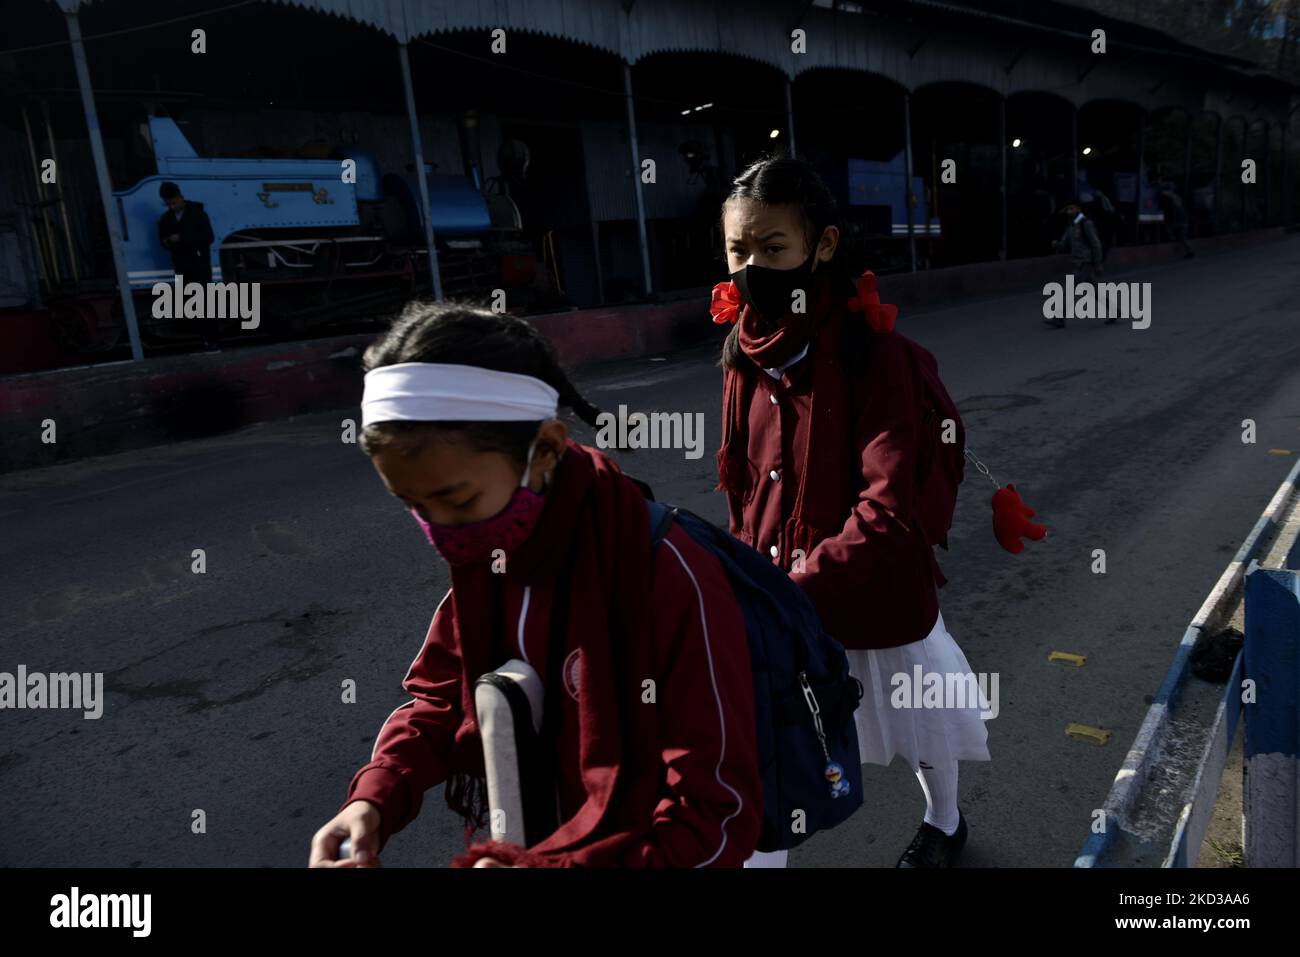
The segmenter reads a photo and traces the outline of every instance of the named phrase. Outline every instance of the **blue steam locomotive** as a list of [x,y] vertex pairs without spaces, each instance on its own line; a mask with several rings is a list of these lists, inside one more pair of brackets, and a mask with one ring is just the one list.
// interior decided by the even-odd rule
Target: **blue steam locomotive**
[[[216,237],[210,251],[213,282],[260,282],[264,310],[295,332],[368,307],[377,311],[427,288],[429,273],[418,187],[413,171],[381,173],[373,154],[361,149],[342,149],[334,159],[209,158],[199,156],[171,117],[150,117],[147,124],[158,172],[113,195],[123,237],[127,274],[134,293],[144,304],[154,283],[174,278],[170,255],[160,242],[157,224],[163,209],[158,189],[165,180],[177,183],[186,199],[203,203]],[[427,163],[424,170],[445,293],[460,295],[480,293],[501,283],[500,257],[528,258],[528,246],[517,239],[521,225],[517,208],[507,195],[480,191],[467,177],[435,174]],[[159,338],[186,335],[188,330],[151,318],[149,309],[137,309],[143,328]]]

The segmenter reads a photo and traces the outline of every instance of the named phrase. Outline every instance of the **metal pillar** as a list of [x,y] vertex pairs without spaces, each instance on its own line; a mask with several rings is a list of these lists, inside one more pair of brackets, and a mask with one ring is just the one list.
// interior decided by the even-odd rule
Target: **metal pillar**
[[1293,212],[1292,192],[1293,188],[1293,175],[1290,160],[1288,156],[1288,139],[1291,116],[1300,106],[1289,109],[1283,118],[1281,133],[1282,189],[1282,208],[1281,225],[1285,226],[1291,223]]
[[637,140],[636,125],[632,88],[630,63],[623,61],[623,75],[629,140],[632,162],[632,173],[636,202],[639,238],[643,272],[643,281],[646,299],[652,295],[652,284],[646,225],[645,206],[641,176],[641,162]]
[[[1245,232],[1248,226],[1247,205],[1247,185],[1241,177],[1241,160],[1236,165],[1235,177],[1240,185],[1240,215],[1239,219],[1240,227],[1239,231]],[[1242,159],[1248,158],[1250,130],[1250,121],[1243,115]],[[1258,164],[1256,173],[1258,182]]]
[[1271,210],[1271,124],[1264,122],[1264,174],[1263,178],[1264,194],[1263,217],[1262,228],[1268,228]]
[[[22,105],[20,109],[24,125],[38,206],[41,211],[41,220],[39,224],[32,218],[33,231],[42,261],[45,265],[45,279],[52,293],[55,285],[60,284],[62,279],[50,218],[45,186],[42,180],[41,165],[26,107]],[[43,229],[37,227],[43,225]]]
[[1138,129],[1137,169],[1135,195],[1135,245],[1140,245],[1142,236],[1141,230],[1142,222],[1142,198],[1144,182],[1145,112],[1139,114]]
[[605,291],[601,247],[600,222],[597,217],[592,192],[588,183],[585,191],[587,198],[587,207],[591,230],[596,286],[596,305],[605,305]]
[[[58,202],[64,231],[64,238],[67,251],[69,267],[74,284],[79,282],[79,269],[62,182],[59,180],[54,191]],[[48,101],[42,98],[41,105],[46,128],[46,134],[51,156],[55,163],[56,171],[59,166],[56,143],[48,109]]]
[[1075,202],[1079,200],[1078,174],[1079,160],[1078,131],[1078,107],[1072,104],[1071,131],[1071,181],[1069,195],[1066,202]]
[[128,333],[133,361],[140,361],[144,358],[141,339],[122,245],[121,226],[113,198],[104,149],[78,20],[76,0],[61,0],[66,17],[76,73],[87,124],[90,143],[111,246],[115,274]]
[[416,111],[407,42],[398,41],[399,55],[406,105],[411,131],[415,162],[415,173],[418,183],[433,291],[435,301],[442,301],[443,296],[437,252],[432,225],[427,178],[425,171],[421,138]]
[[1221,198],[1222,188],[1223,128],[1226,121],[1220,114],[1217,118],[1216,150],[1215,167],[1213,216],[1214,232],[1217,236],[1221,229],[1221,213],[1222,205]]
[[912,273],[917,270],[917,262],[914,223],[914,215],[912,191],[913,162],[910,117],[910,93],[905,91],[903,95],[903,107],[905,134],[905,156],[904,189],[907,218],[907,226],[911,268]]
[[1283,118],[1281,133],[1282,189],[1282,208],[1281,225],[1290,225],[1294,214],[1294,174],[1288,154],[1289,134],[1291,116],[1300,108],[1300,104],[1289,109]]
[[1000,236],[999,259],[1004,261],[1007,257],[1007,201],[1007,153],[1006,130],[1006,97],[1002,97],[1000,101],[999,120],[999,135],[1001,166],[1000,185]]
[[792,93],[792,82],[788,76],[785,81],[785,95],[787,124],[788,146],[789,155],[792,159],[796,157],[795,132],[794,125]]
[[1269,166],[1273,165],[1273,128],[1265,120],[1264,129],[1264,164],[1264,184],[1264,221],[1260,223],[1261,228],[1268,229],[1269,221]]

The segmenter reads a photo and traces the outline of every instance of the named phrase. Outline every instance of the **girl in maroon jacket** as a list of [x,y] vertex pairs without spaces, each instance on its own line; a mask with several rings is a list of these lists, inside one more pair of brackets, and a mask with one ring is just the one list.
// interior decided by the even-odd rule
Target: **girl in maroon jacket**
[[[395,709],[381,729],[370,760],[355,774],[342,810],[314,836],[310,858],[313,866],[374,866],[387,839],[417,816],[425,790],[447,781],[447,802],[477,829],[485,824],[484,753],[474,710],[474,682],[509,659],[523,659],[544,676],[552,642],[563,642],[562,687],[546,687],[547,707],[559,706],[553,759],[561,825],[551,836],[527,849],[499,842],[475,844],[457,866],[739,866],[755,848],[763,802],[757,766],[752,679],[743,617],[722,567],[676,525],[653,551],[643,492],[602,453],[572,442],[556,412],[564,404],[592,423],[598,413],[576,393],[545,340],[522,320],[465,307],[413,305],[365,355],[362,445],[389,491],[406,506],[450,565],[451,589],[436,609],[424,643],[403,681],[411,699]],[[353,858],[335,861],[344,838],[352,840]],[[564,588],[564,614],[556,614],[557,588]]]
[[[910,686],[918,675],[965,676],[971,672],[963,654],[945,628],[935,589],[945,581],[913,514],[921,433],[919,379],[902,336],[892,331],[894,307],[880,305],[870,273],[854,285],[839,266],[835,200],[809,165],[787,158],[758,161],[737,179],[723,209],[723,232],[732,281],[714,289],[714,321],[734,323],[724,347],[724,403],[720,479],[728,501],[731,532],[788,569],[812,601],[827,632],[847,647],[852,671],[866,691],[856,715],[862,762],[887,765],[899,754],[915,769],[927,801],[923,824],[898,863],[903,867],[950,867],[966,839],[966,824],[957,807],[957,760],[989,760],[982,714],[988,706],[981,692],[961,707],[916,708]],[[756,856],[750,866],[784,866],[784,852]]]

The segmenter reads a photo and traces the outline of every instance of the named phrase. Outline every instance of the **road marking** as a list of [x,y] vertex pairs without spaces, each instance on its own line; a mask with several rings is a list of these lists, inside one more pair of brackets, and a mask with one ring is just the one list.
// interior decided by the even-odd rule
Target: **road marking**
[[1058,661],[1075,665],[1077,667],[1082,667],[1086,660],[1086,656],[1070,653],[1058,651],[1052,651],[1048,658],[1049,662]]
[[1065,730],[1066,735],[1079,740],[1083,740],[1101,746],[1109,742],[1112,733],[1108,730],[1102,729],[1077,723],[1069,723]]

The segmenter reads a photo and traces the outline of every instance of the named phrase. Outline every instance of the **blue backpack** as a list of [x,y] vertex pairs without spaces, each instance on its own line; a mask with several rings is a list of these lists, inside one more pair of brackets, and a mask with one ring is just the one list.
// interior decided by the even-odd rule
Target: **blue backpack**
[[697,544],[715,556],[725,571],[744,616],[753,674],[758,758],[764,797],[763,823],[756,849],[764,852],[794,848],[814,833],[844,822],[863,802],[859,746],[853,715],[864,693],[861,684],[851,675],[844,647],[825,634],[813,608],[803,592],[780,567],[725,531],[687,511],[647,499],[652,545],[655,549],[675,520]]

